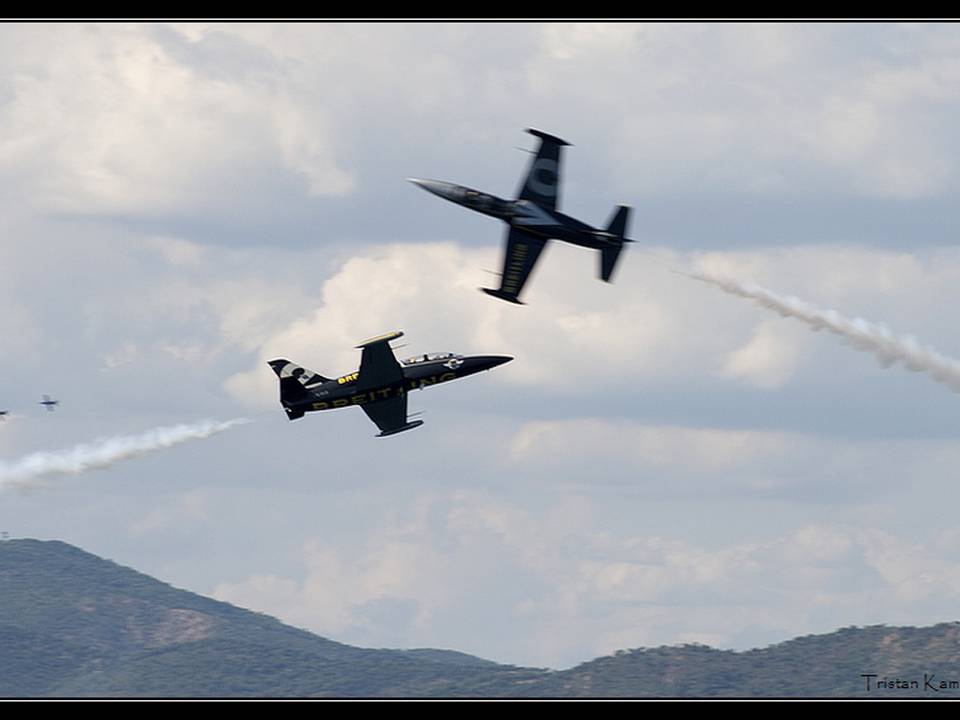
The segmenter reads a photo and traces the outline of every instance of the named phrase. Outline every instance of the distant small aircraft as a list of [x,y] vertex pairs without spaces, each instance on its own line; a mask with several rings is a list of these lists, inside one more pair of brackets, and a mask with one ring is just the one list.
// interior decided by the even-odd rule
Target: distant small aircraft
[[535,129],[526,130],[540,139],[540,146],[531,163],[516,200],[507,200],[462,186],[437,180],[409,179],[413,183],[438,196],[476,211],[503,220],[508,226],[500,289],[481,288],[486,294],[521,305],[519,296],[547,241],[557,239],[600,251],[599,276],[609,283],[624,244],[633,241],[625,237],[630,208],[618,205],[604,230],[597,229],[557,211],[561,148],[570,144],[559,138]]
[[420,355],[398,362],[388,342],[404,335],[399,331],[372,338],[356,346],[362,353],[359,371],[330,379],[280,358],[268,362],[280,381],[280,401],[290,421],[300,418],[307,412],[340,408],[358,405],[380,429],[379,438],[422,426],[423,420],[410,420],[407,413],[407,392],[491,369],[510,361],[513,357],[492,355],[470,356],[441,353]]
[[0,421],[5,421],[6,417],[9,413],[9,411],[3,410],[4,411],[0,411]]
[[43,396],[44,399],[37,403],[45,406],[47,410],[51,412],[54,411],[55,406],[59,404],[59,401],[51,398],[48,394]]

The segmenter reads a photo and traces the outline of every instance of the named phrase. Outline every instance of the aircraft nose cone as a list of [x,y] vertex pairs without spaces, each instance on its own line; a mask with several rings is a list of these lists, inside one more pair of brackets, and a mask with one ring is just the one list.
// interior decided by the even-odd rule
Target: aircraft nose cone
[[433,194],[446,198],[450,195],[450,190],[451,186],[449,183],[433,180],[412,178],[408,178],[408,181],[424,189]]
[[515,358],[511,356],[482,356],[478,358],[478,369],[483,370],[489,370],[511,361]]

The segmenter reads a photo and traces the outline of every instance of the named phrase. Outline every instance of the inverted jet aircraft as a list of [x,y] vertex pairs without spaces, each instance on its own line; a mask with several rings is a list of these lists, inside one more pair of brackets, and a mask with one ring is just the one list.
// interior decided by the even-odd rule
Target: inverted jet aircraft
[[307,412],[354,406],[359,406],[380,429],[379,437],[388,436],[423,425],[423,420],[411,420],[407,413],[407,393],[493,368],[514,359],[508,356],[467,356],[445,353],[420,355],[398,362],[388,342],[404,335],[398,331],[371,338],[355,347],[362,350],[360,368],[355,372],[332,379],[298,366],[286,359],[276,359],[268,362],[280,381],[280,401],[290,421],[300,418]]
[[38,402],[38,404],[44,405],[49,412],[54,411],[55,406],[59,404],[59,401],[51,398],[49,395],[44,395],[43,400]]
[[519,296],[548,239],[557,239],[600,251],[599,276],[609,283],[624,243],[633,241],[625,237],[630,208],[626,206],[617,206],[605,229],[597,229],[557,211],[560,174],[561,148],[570,144],[559,138],[534,129],[526,131],[540,139],[540,146],[531,162],[516,199],[507,200],[462,186],[435,180],[409,179],[415,184],[436,195],[481,213],[503,220],[508,226],[500,288],[480,288],[486,293],[500,299],[520,304]]

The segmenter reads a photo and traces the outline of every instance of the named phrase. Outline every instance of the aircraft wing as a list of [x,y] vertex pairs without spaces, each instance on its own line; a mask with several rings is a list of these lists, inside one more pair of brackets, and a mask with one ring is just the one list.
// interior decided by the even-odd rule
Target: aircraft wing
[[358,391],[373,387],[380,387],[402,382],[404,376],[402,370],[388,342],[402,336],[403,332],[391,332],[365,341],[356,347],[363,350],[356,385]]
[[400,384],[396,393],[392,398],[359,405],[380,430],[379,437],[390,435],[417,427],[423,424],[422,420],[409,421],[407,417],[407,395],[402,383],[404,379],[402,368],[395,358],[389,342],[402,336],[403,332],[397,331],[372,338],[356,346],[363,350],[356,386],[358,392],[371,388]]
[[369,418],[377,425],[380,430],[379,437],[390,435],[417,427],[423,424],[423,420],[408,421],[407,414],[407,395],[404,391],[398,396],[388,400],[360,405]]
[[518,297],[522,290],[547,241],[516,228],[510,228],[507,237],[500,288],[497,290],[482,288],[487,293],[495,297],[519,304],[523,304]]
[[553,210],[557,208],[559,190],[560,172],[561,148],[569,144],[561,139],[538,130],[528,129],[526,131],[540,138],[541,144],[529,167],[518,194],[517,199],[530,201],[547,209]]

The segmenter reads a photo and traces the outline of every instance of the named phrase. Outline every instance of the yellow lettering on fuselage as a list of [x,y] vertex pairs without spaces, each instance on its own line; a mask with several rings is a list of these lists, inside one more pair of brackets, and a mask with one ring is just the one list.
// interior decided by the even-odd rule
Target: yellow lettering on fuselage
[[[328,401],[322,401],[312,402],[311,410],[323,410],[339,408],[355,405],[360,405],[375,402],[379,400],[386,400],[396,396],[402,396],[405,392],[405,388],[401,386],[396,388],[386,387],[352,395],[347,398],[341,398]],[[458,377],[455,372],[446,372],[440,375],[433,375],[417,380],[408,381],[410,390],[452,380]],[[357,373],[339,379],[355,377]]]
[[337,379],[338,384],[345,384],[353,381],[357,379],[359,373],[358,371],[341,377]]
[[410,385],[411,389],[418,387],[422,388],[440,382],[444,382],[455,379],[459,376],[454,372],[446,372],[438,376],[434,375],[424,377],[418,380],[411,381]]

